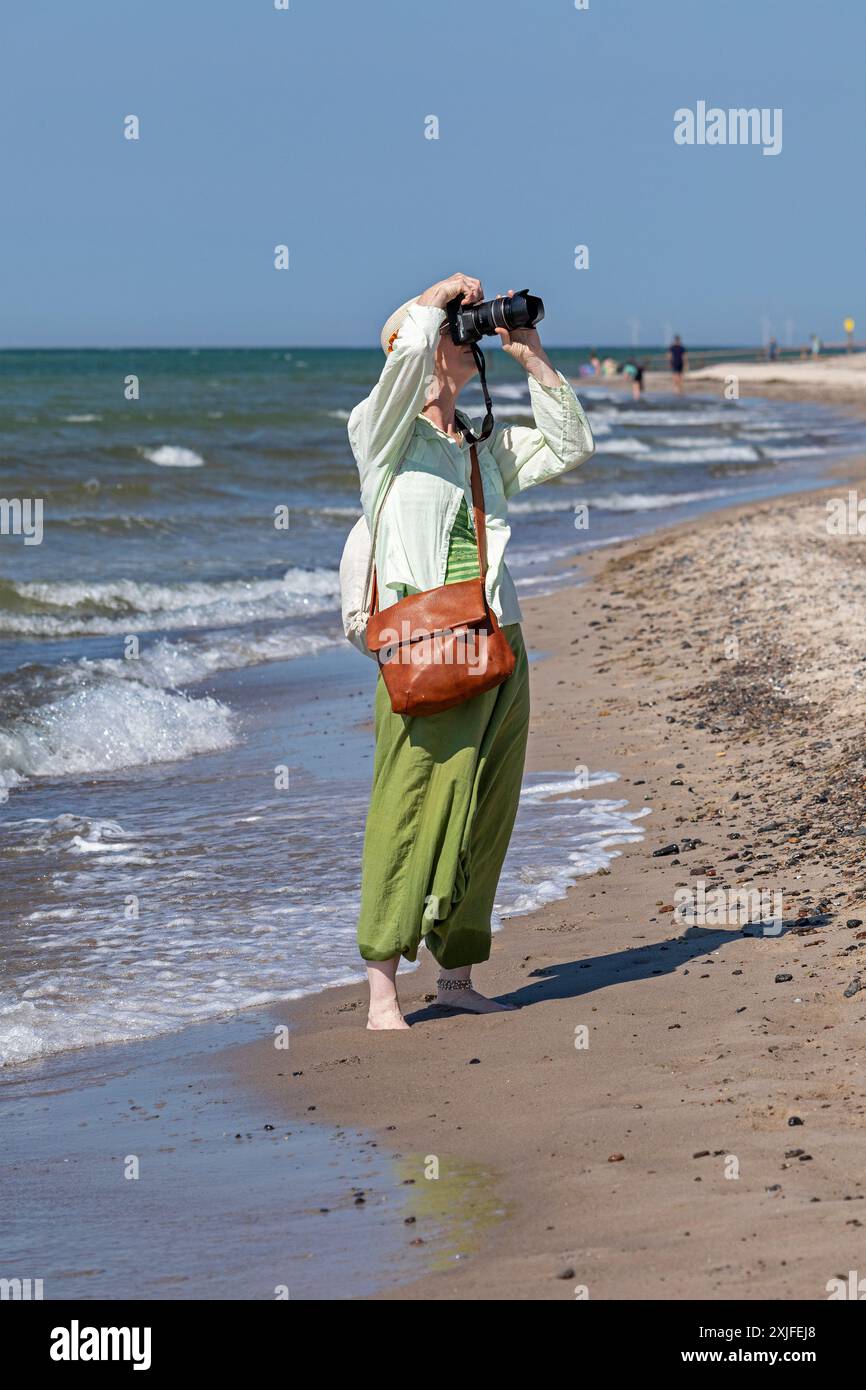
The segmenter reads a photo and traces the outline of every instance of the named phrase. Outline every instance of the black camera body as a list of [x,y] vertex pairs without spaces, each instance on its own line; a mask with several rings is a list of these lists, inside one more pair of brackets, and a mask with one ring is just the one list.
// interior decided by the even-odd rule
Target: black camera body
[[452,341],[458,345],[469,345],[477,343],[482,337],[495,335],[497,329],[502,328],[509,330],[533,327],[544,318],[544,305],[542,300],[525,289],[508,296],[500,296],[492,300],[464,306],[459,295],[447,303],[446,310]]

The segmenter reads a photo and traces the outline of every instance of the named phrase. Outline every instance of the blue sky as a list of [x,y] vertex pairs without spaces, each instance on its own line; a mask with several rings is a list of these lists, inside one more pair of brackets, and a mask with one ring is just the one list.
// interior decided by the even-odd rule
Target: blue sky
[[[866,8],[859,0],[678,0],[591,0],[585,12],[562,0],[290,0],[289,11],[275,11],[272,0],[8,0],[0,46],[4,277],[1,346],[371,344],[390,308],[455,268],[480,276],[490,293],[526,285],[546,298],[549,343],[658,343],[670,328],[692,342],[755,342],[768,324],[780,341],[803,341],[811,330],[838,341],[847,312],[865,329],[863,242]],[[782,107],[784,147],[774,159],[755,147],[676,146],[673,113],[700,100],[722,107]],[[130,113],[142,121],[139,142],[124,140],[122,121]],[[273,247],[288,244],[290,270],[273,270]],[[589,245],[590,269],[574,270],[574,246]],[[439,140],[423,138],[428,115],[439,120]]]

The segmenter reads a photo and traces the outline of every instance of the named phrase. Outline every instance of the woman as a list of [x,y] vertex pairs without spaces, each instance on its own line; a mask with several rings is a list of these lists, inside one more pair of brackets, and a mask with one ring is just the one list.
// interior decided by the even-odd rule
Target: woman
[[[510,1007],[485,997],[472,987],[471,967],[489,958],[492,907],[519,800],[529,717],[528,666],[515,587],[503,560],[508,538],[507,499],[578,465],[592,455],[594,445],[586,417],[566,379],[552,368],[535,329],[500,331],[503,349],[527,371],[535,428],[499,427],[476,450],[484,489],[487,538],[486,594],[516,656],[515,669],[504,683],[454,708],[418,718],[394,714],[381,675],[375,698],[376,747],[372,793],[365,834],[358,941],[368,969],[370,997],[368,1029],[406,1028],[395,989],[400,956],[414,962],[423,939],[440,965],[437,1004],[488,1013]],[[394,312],[380,334],[386,362],[374,391],[352,411],[347,432],[360,471],[362,504],[371,532],[386,488],[392,483],[378,521],[375,556],[380,610],[409,594],[480,575],[471,515],[470,454],[463,432],[472,425],[456,407],[460,392],[477,370],[470,347],[452,343],[444,306],[458,295],[466,305],[484,299],[479,280],[455,273]]]

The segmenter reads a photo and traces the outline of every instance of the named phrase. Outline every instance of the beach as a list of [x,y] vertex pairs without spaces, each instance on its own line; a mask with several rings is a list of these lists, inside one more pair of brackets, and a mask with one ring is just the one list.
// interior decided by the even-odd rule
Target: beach
[[[866,770],[860,749],[866,657],[862,537],[827,534],[827,498],[846,499],[866,471],[860,455],[836,460],[836,482],[809,476],[802,490],[690,513],[681,523],[588,549],[575,543],[554,578],[522,594],[532,687],[528,817],[490,963],[476,973],[481,988],[521,1006],[515,1014],[447,1017],[431,1009],[432,962],[400,977],[410,1032],[377,1036],[364,1031],[363,992],[346,955],[343,985],[322,975],[277,999],[276,972],[297,957],[270,956],[264,909],[247,882],[233,903],[230,879],[261,842],[244,840],[209,888],[226,932],[213,956],[218,988],[210,997],[207,956],[189,991],[182,948],[155,986],[165,1011],[136,996],[137,1022],[156,1038],[100,1047],[84,1032],[76,1054],[57,1054],[54,1037],[33,1027],[45,1054],[5,1070],[4,1098],[22,1117],[46,1095],[73,1096],[37,1139],[44,1171],[61,1162],[74,1132],[91,1117],[89,1144],[63,1199],[79,1214],[94,1153],[127,1154],[126,1124],[152,1135],[168,1100],[174,1159],[149,1137],[161,1222],[171,1230],[211,1179],[217,1208],[191,1243],[152,1240],[146,1280],[113,1268],[95,1228],[80,1238],[86,1261],[65,1250],[48,1297],[221,1297],[265,1297],[285,1279],[296,1297],[322,1297],[332,1270],[331,1297],[405,1299],[822,1299],[831,1278],[863,1265],[863,1182],[857,1161],[864,1100],[858,1045],[866,1010],[866,907],[861,880]],[[115,775],[115,795],[169,799],[196,766],[195,796],[221,795],[208,757],[242,790],[278,745],[299,770],[318,833],[333,834],[315,797],[315,764],[332,770],[334,752],[320,730],[339,715],[341,758],[371,744],[372,680],[361,659],[346,669],[323,648],[316,656],[218,672],[194,694],[246,711],[239,749]],[[781,896],[783,921],[683,924],[676,893],[741,889]],[[296,1175],[256,1159],[256,1220],[244,1223],[242,1192],[252,1164],[250,1144],[292,1152]],[[287,1270],[261,1236],[288,1191],[292,1213],[283,1240],[306,1255]],[[336,907],[315,898],[314,966],[329,926],[351,910],[351,883],[334,876]],[[144,845],[91,825],[90,842],[120,845],[127,874],[151,873]],[[344,787],[344,831],[357,844],[362,826],[363,788]],[[152,882],[169,870],[179,885],[197,862],[187,846],[179,861],[156,854]],[[245,913],[253,913],[268,974],[245,963]],[[230,1272],[223,1281],[202,1273],[217,1238]],[[236,950],[245,969],[241,998],[224,993]],[[266,800],[240,809],[290,835]],[[108,774],[80,785],[103,815]],[[4,1157],[4,1175],[27,1159],[27,1145]],[[331,1143],[340,1155],[327,1180],[321,1155]],[[208,1016],[237,1011],[196,1042]],[[22,1247],[32,1266],[41,1247],[31,1231]],[[324,670],[343,682],[320,702]],[[303,930],[303,903],[288,902],[291,918]],[[710,386],[694,384],[706,420]],[[211,1134],[202,1120],[211,1105],[221,1120]],[[252,873],[272,877],[272,867],[254,856]],[[291,689],[294,717],[276,717]],[[185,1090],[204,1096],[190,1109],[180,1102]]]
[[[821,494],[724,514],[593,559],[589,584],[531,608],[526,627],[550,654],[534,673],[530,767],[543,769],[586,754],[622,770],[621,789],[633,808],[650,805],[646,841],[625,847],[607,872],[579,881],[565,900],[505,927],[480,978],[484,987],[521,1006],[518,1015],[440,1018],[427,1008],[433,976],[428,964],[402,986],[413,1030],[393,1038],[363,1033],[361,990],[346,989],[299,1006],[295,1024],[296,1089],[277,1084],[266,1045],[247,1048],[237,1060],[246,1077],[274,1101],[314,1103],[323,1116],[374,1127],[405,1151],[483,1167],[508,1215],[473,1259],[384,1291],[382,1297],[464,1299],[821,1299],[831,1278],[863,1263],[861,1131],[865,1100],[859,1051],[866,1011],[866,904],[862,880],[866,774],[861,740],[866,653],[865,574],[858,537],[828,541]],[[747,884],[784,895],[784,925],[778,935],[736,925],[676,928],[671,912],[675,891],[697,877],[716,886]],[[726,662],[721,645],[732,631],[740,638],[740,659]],[[578,1049],[575,1030],[586,1027],[589,1043]]]

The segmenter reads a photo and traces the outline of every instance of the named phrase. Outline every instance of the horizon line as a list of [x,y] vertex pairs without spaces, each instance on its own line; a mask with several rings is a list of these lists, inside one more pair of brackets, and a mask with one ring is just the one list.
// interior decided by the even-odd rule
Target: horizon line
[[[73,344],[8,345],[0,347],[0,352],[40,352],[63,351],[85,352],[128,351],[293,351],[382,351],[378,343],[362,344],[211,344],[201,343],[161,344],[157,343],[141,344],[112,344],[89,345]],[[591,343],[566,344],[546,342],[545,347],[553,351],[600,351],[626,348],[636,353],[662,348],[666,350],[669,345],[661,342],[636,345],[621,343],[600,343],[596,340]],[[695,347],[701,350],[740,348],[762,350],[767,344],[742,342],[696,342]],[[782,350],[792,351],[809,343],[784,346]],[[833,346],[825,342],[824,347]]]

